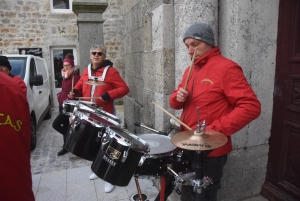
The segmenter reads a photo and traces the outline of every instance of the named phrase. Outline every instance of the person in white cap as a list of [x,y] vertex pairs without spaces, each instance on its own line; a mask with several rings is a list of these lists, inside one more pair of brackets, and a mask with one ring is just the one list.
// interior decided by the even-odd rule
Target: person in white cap
[[[221,187],[220,183],[223,173],[223,169],[227,159],[227,154],[232,151],[232,145],[230,136],[244,127],[259,116],[261,112],[261,105],[257,97],[244,75],[241,67],[236,63],[222,56],[219,47],[215,45],[215,41],[213,32],[210,26],[206,23],[196,23],[187,28],[183,36],[183,42],[192,61],[194,56],[194,63],[190,72],[190,66],[186,69],[177,88],[171,95],[169,101],[171,108],[178,110],[182,110],[180,120],[195,131],[199,122],[201,126],[205,120],[206,126],[206,130],[211,130],[216,131],[226,136],[228,140],[226,144],[218,148],[206,152],[205,155],[203,168],[205,177],[209,177],[213,183],[202,189],[201,193],[196,193],[190,190],[194,200],[207,201],[217,201],[217,192]],[[189,156],[194,159],[195,151],[187,151]],[[192,168],[195,172],[199,170],[193,163]],[[187,130],[182,124],[179,130],[183,131]],[[197,108],[199,108],[200,120],[198,122],[198,115]]]

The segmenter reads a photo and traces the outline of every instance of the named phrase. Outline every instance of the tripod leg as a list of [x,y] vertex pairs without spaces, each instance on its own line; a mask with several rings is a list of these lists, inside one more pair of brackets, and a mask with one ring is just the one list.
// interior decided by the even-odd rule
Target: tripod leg
[[140,188],[139,183],[137,177],[134,177],[137,189],[140,201],[144,201],[143,200]]

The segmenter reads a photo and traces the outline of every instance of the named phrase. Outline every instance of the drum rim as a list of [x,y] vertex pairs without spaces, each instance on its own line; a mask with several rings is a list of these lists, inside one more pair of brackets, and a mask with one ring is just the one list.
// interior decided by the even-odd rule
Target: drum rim
[[130,142],[130,148],[138,152],[144,153],[148,153],[149,151],[149,144],[145,141],[144,140],[139,138],[135,135],[131,133],[127,130],[125,128],[113,126],[108,126],[105,132],[110,132],[117,133],[113,130],[119,130],[128,135],[133,139],[138,142],[140,144],[134,143],[128,139],[121,135],[123,140],[124,138],[125,140]]
[[151,150],[151,147],[149,147],[150,150],[148,154],[151,155],[156,155],[163,154],[171,152],[172,152],[172,154],[177,147],[171,142],[171,137],[165,135],[159,134],[150,134],[146,133],[148,134],[140,134],[136,136],[142,139],[148,143],[147,140],[155,140],[153,139],[148,139],[150,138],[143,139],[143,137],[145,137],[152,136],[150,137],[154,138],[152,137],[159,138],[166,140],[169,140],[170,144],[169,144],[171,147],[165,150],[163,151],[165,152],[156,152],[158,153],[154,152],[153,154],[150,154]]

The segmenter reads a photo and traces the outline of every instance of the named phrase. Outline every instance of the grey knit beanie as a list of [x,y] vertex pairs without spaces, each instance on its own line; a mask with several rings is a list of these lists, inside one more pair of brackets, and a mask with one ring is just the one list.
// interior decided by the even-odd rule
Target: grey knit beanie
[[211,28],[208,24],[204,23],[196,23],[192,25],[191,25],[185,32],[183,36],[183,42],[188,38],[194,38],[194,39],[202,41],[213,47],[215,46],[215,41],[213,32]]

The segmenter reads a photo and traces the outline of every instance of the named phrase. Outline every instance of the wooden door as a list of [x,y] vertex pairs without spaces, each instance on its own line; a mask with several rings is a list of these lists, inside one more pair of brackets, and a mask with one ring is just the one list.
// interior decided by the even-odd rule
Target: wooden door
[[272,119],[271,136],[269,142],[270,147],[268,159],[266,180],[262,188],[262,195],[272,201],[300,201],[300,0],[281,0],[279,6],[278,31],[277,46],[276,69],[275,76],[274,97],[273,114]]

